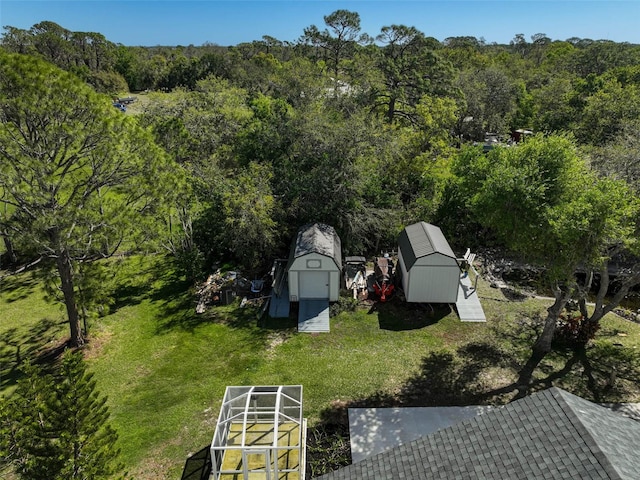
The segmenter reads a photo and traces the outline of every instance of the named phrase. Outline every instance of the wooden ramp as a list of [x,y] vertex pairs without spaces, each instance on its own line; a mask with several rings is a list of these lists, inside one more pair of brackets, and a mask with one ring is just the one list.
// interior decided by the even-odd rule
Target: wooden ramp
[[310,300],[308,299],[304,300],[300,299],[299,304],[298,329],[299,332],[313,333],[316,332],[330,332],[329,311],[329,300]]
[[477,290],[473,288],[469,275],[460,279],[458,293],[458,298],[456,303],[456,307],[460,320],[464,322],[486,322],[486,318],[477,294]]
[[289,295],[288,285],[285,283],[283,286],[279,295],[276,295],[275,291],[273,291],[270,299],[269,312],[269,316],[272,318],[285,318],[289,317],[290,312],[290,308]]

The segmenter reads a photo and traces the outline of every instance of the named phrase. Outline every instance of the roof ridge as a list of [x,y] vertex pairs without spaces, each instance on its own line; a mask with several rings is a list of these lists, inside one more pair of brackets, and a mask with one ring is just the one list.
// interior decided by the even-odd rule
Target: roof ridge
[[[581,417],[574,411],[574,407],[568,402],[567,394],[581,402],[589,402],[558,387],[551,387],[544,392],[548,391],[551,396],[557,403],[563,413],[579,432],[585,444],[593,454],[594,457],[612,479],[610,480],[623,480],[622,476],[609,459],[607,453],[600,445],[597,439],[592,433],[591,429],[585,425]],[[591,402],[588,403],[594,406],[601,408],[604,412],[608,412],[606,408]]]

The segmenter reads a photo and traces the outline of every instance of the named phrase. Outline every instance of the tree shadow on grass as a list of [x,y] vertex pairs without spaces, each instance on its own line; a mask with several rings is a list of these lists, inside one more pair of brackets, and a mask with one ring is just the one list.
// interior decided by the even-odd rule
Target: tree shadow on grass
[[258,326],[267,330],[274,331],[297,330],[298,323],[297,316],[291,316],[284,318],[272,318],[267,315],[262,318],[258,321]]
[[[552,350],[536,368],[534,378],[529,385],[519,385],[516,380],[500,387],[487,389],[478,399],[482,402],[491,402],[496,398],[503,398],[517,399],[537,391],[556,386],[563,388],[581,397],[596,403],[630,401],[629,399],[640,400],[640,352],[615,341],[618,331],[611,332],[604,330],[597,334],[596,339],[584,348],[579,345],[569,345],[554,339]],[[496,333],[520,349],[513,357],[513,362],[510,367],[513,372],[518,372],[522,367],[531,353],[531,349],[542,328],[542,317],[529,320],[516,321],[511,329],[501,329]]]
[[0,289],[4,301],[10,303],[27,298],[36,290],[39,282],[33,275],[23,273],[23,274],[8,276],[0,279]]
[[[443,350],[430,353],[422,359],[418,373],[412,376],[395,392],[379,391],[368,396],[347,401],[336,401],[321,412],[320,421],[310,428],[308,456],[309,462],[308,473],[318,475],[334,470],[350,463],[348,408],[427,407],[480,405],[503,405],[517,398],[517,390],[514,386],[515,373],[523,363],[522,351],[530,339],[535,337],[537,321],[519,323],[509,332],[500,331],[514,341],[521,343],[521,348],[505,348],[499,344],[486,342],[473,342],[461,346],[454,352]],[[586,373],[586,368],[571,349],[557,347],[540,370],[541,375],[531,386],[531,391],[544,389],[556,385],[595,402],[610,402],[628,400],[630,394],[640,395],[640,352],[608,343],[596,343],[586,351],[591,369]]]
[[378,391],[369,396],[348,401],[336,401],[321,412],[319,423],[311,427],[308,437],[308,467],[307,471],[310,476],[323,474],[351,463],[351,454],[349,448],[349,431],[348,408],[423,407],[473,405],[479,404],[491,378],[486,372],[497,372],[508,367],[514,360],[508,352],[496,345],[484,342],[477,342],[460,346],[455,353],[443,350],[431,353],[422,359],[419,372],[411,377],[396,392]]
[[[422,359],[420,371],[408,379],[397,392],[378,391],[367,397],[346,401],[336,401],[321,412],[320,421],[309,429],[308,439],[308,475],[320,475],[347,465],[351,463],[348,408],[423,407],[480,405],[503,405],[517,398],[516,391],[511,382],[498,389],[491,389],[501,371],[507,373],[504,380],[514,371],[512,367],[522,361],[516,354],[491,343],[477,342],[460,346],[454,354],[447,351],[433,352]],[[545,389],[555,385],[566,389],[579,396],[595,402],[613,402],[628,401],[630,393],[640,397],[640,352],[608,343],[596,343],[586,350],[589,368],[571,349],[555,349],[548,360],[563,361],[562,367],[548,368],[546,372],[531,385],[531,391]],[[377,435],[385,435],[381,430]]]
[[[172,257],[159,257],[148,263],[140,263],[139,267],[135,264],[124,264],[125,270],[117,274],[120,278],[113,294],[114,303],[112,309],[112,313],[123,307],[140,305],[145,300],[150,302],[160,310],[155,330],[159,334],[178,329],[188,331],[192,331],[209,320],[195,314],[195,303],[191,283],[176,272]],[[127,275],[128,270],[135,269],[135,275]],[[113,268],[119,268],[118,264]]]
[[67,346],[67,339],[60,340],[60,331],[66,327],[66,321],[54,320],[46,317],[37,322],[26,332],[14,328],[5,331],[0,339],[0,391],[12,386],[22,377],[21,368],[25,360],[45,365],[53,363],[57,360]]
[[[140,304],[143,300],[148,299],[156,300],[165,298],[169,299],[170,295],[175,293],[175,283],[179,281],[173,270],[171,258],[164,258],[161,260],[156,258],[151,264],[143,265],[140,261],[137,268],[133,264],[121,263],[116,263],[110,267],[116,269],[117,285],[112,294],[114,300],[112,311],[116,311],[121,308]],[[136,270],[129,274],[128,269]],[[160,286],[156,286],[160,282]]]
[[241,308],[239,302],[230,305],[211,308],[202,314],[197,314],[193,303],[188,296],[179,301],[175,301],[168,304],[163,308],[163,316],[159,319],[157,327],[157,333],[165,333],[172,330],[178,329],[192,332],[201,326],[211,324],[221,324],[233,329],[255,329],[258,333],[257,324],[258,321],[256,309],[251,307]]
[[374,303],[368,313],[378,312],[379,329],[394,331],[400,331],[420,329],[435,324],[452,312],[451,307],[447,304],[415,304],[397,301],[393,301],[383,303],[379,302]]
[[[319,475],[351,463],[348,408],[426,407],[506,404],[519,397],[516,386],[517,372],[524,363],[541,327],[541,318],[523,318],[493,325],[498,342],[473,342],[460,346],[455,352],[444,350],[430,353],[422,359],[418,373],[412,376],[396,391],[378,391],[368,396],[347,401],[335,401],[320,413],[320,421],[309,429],[308,474]],[[606,340],[605,342],[595,342],[584,351],[585,359],[573,349],[557,345],[537,370],[538,376],[530,386],[527,393],[557,386],[594,402],[615,402],[640,400],[640,353],[636,349]],[[611,339],[612,333],[602,332],[600,339]]]
[[552,354],[556,359],[564,361],[561,369],[546,370],[546,376],[535,379],[530,387],[530,391],[546,388],[556,385],[591,401],[599,403],[627,402],[631,399],[636,401],[640,400],[640,352],[634,349],[606,342],[600,342],[589,345],[586,349],[576,349],[556,347]]

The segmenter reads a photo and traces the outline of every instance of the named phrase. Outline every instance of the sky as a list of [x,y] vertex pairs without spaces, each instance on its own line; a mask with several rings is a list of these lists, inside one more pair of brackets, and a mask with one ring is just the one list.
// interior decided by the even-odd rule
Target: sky
[[372,0],[347,1],[327,0],[244,0],[226,1],[204,0],[125,0],[117,1],[95,0],[0,0],[0,25],[26,29],[44,20],[52,21],[71,31],[102,33],[109,41],[129,46],[183,46],[210,43],[226,46],[261,39],[265,34],[282,41],[295,42],[310,24],[324,30],[324,17],[340,8],[359,13],[361,21],[361,32],[376,37],[382,27],[394,24],[414,26],[426,35],[441,40],[454,36],[472,36],[487,41],[508,44],[516,34],[523,34],[528,41],[535,33],[544,33],[553,40],[563,40],[573,37],[610,40],[640,44],[640,0],[572,0],[566,1],[544,0],[509,0],[495,1],[473,0]]

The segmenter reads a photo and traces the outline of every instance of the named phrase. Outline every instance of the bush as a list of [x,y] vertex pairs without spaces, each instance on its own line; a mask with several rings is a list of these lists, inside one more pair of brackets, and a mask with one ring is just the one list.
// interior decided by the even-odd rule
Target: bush
[[189,249],[180,250],[175,253],[177,270],[181,274],[185,276],[188,282],[194,282],[202,280],[206,275],[205,260],[204,255],[196,246]]
[[585,345],[594,338],[600,327],[599,323],[595,322],[590,322],[584,318],[581,314],[573,314],[569,313],[559,317],[556,328],[554,339],[558,343],[569,346]]
[[336,316],[342,312],[352,312],[356,311],[358,304],[358,300],[349,295],[341,295],[337,302],[333,303],[330,307],[330,316]]

